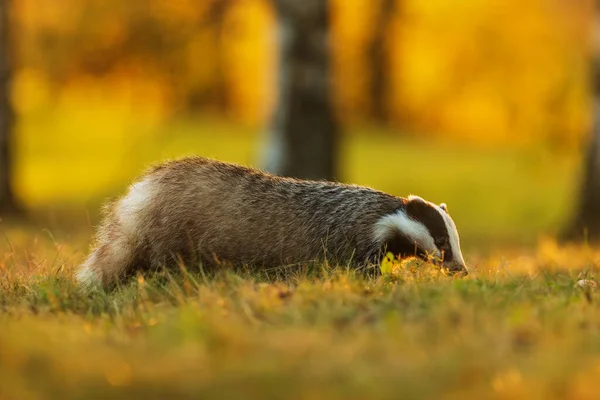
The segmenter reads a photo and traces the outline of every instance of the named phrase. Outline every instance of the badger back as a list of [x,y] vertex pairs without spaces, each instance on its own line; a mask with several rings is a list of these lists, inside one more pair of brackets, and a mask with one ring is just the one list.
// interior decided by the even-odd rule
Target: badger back
[[373,233],[379,219],[404,207],[404,200],[369,188],[328,182],[305,181],[279,177],[237,165],[198,158],[189,158],[160,166],[149,173],[145,179],[152,182],[153,193],[143,217],[139,219],[138,238],[153,262],[164,263],[166,257],[178,255],[184,258],[203,262],[226,261],[238,264],[278,266],[326,257],[330,260],[364,262],[375,255],[381,244]]

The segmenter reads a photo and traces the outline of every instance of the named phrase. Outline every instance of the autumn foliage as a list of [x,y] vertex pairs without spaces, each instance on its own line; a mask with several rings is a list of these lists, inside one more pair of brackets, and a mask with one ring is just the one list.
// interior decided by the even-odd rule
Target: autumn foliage
[[[578,145],[589,124],[588,77],[589,29],[592,1],[533,0],[525,2],[517,0],[396,0],[383,25],[379,8],[385,0],[331,0],[335,101],[338,112],[345,123],[369,122],[372,101],[370,86],[374,81],[370,50],[374,44],[384,47],[383,76],[387,84],[383,102],[389,124],[403,132],[449,136],[483,143],[543,141],[558,147]],[[157,0],[135,1],[99,0],[22,0],[13,2],[13,26],[17,67],[12,98],[19,114],[29,114],[72,99],[78,93],[93,94],[146,112],[156,119],[183,113],[214,113],[255,125],[264,123],[273,109],[276,77],[277,28],[269,1],[263,0]],[[385,29],[382,43],[373,43],[379,29]]]

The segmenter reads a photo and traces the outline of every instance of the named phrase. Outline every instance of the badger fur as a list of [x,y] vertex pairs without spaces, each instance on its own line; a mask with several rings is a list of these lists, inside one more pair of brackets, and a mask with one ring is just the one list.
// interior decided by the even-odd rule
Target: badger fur
[[76,278],[83,286],[97,283],[110,284],[132,272],[146,268],[156,268],[181,263],[215,266],[222,262],[258,267],[275,267],[326,259],[330,261],[360,266],[378,262],[383,253],[390,251],[402,257],[413,256],[438,259],[449,271],[466,272],[456,228],[444,205],[439,206],[415,196],[404,198],[395,197],[370,188],[322,181],[307,181],[275,176],[254,169],[199,157],[193,157],[165,163],[153,168],[132,185],[125,196],[106,207],[103,221],[98,230],[92,252],[78,270]]

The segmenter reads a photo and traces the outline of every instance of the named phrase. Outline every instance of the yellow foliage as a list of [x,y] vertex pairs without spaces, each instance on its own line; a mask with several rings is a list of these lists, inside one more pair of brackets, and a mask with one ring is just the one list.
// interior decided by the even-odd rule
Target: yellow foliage
[[391,253],[387,253],[385,258],[382,261],[380,267],[382,274],[392,274],[394,269],[395,263],[395,258],[393,254]]
[[[593,2],[571,2],[503,0],[398,0],[384,45],[389,57],[386,69],[392,122],[402,129],[482,143],[513,142],[527,144],[544,141],[558,147],[575,148],[590,125],[588,92],[589,32]],[[46,88],[55,84],[49,72],[54,59],[60,60],[67,84],[58,81],[58,91],[81,82],[88,62],[76,67],[65,61],[81,50],[68,44],[85,33],[100,49],[84,48],[88,57],[102,55],[124,46],[108,72],[92,78],[102,87],[115,86],[120,92],[124,81],[131,81],[139,88],[148,84],[150,95],[135,92],[134,97],[158,102],[157,113],[168,114],[180,110],[186,90],[212,94],[216,89],[227,93],[229,116],[239,121],[262,124],[269,118],[275,101],[277,38],[276,21],[268,2],[253,0],[233,3],[224,16],[222,41],[215,45],[213,33],[203,27],[212,7],[220,1],[162,0],[134,3],[58,0],[45,1],[24,0],[14,3],[14,10],[21,69],[16,75],[15,103],[20,114],[27,114],[43,103],[52,103],[47,97]],[[370,103],[369,86],[372,80],[368,48],[375,32],[378,1],[356,0],[332,0],[332,53],[335,100],[341,117],[349,123],[362,119]],[[164,31],[174,35],[170,43],[169,62],[176,67],[169,78],[159,66],[164,60],[132,55],[126,32],[148,25],[149,21],[161,25],[157,40]],[[145,37],[142,31],[131,37],[138,40]],[[107,101],[130,101],[119,98]],[[45,47],[47,39],[53,46]]]
[[226,22],[227,31],[236,33],[226,37],[226,60],[228,81],[233,110],[237,117],[243,121],[256,124],[265,121],[270,115],[274,102],[276,80],[275,71],[275,47],[277,43],[272,35],[274,20],[271,11],[264,2],[249,1],[239,3],[232,9]]
[[490,1],[458,1],[434,0],[425,2],[406,1],[406,14],[399,28],[401,40],[394,45],[394,68],[400,75],[394,89],[395,108],[405,106],[416,125],[434,131],[450,131],[461,137],[477,141],[504,141],[531,142],[541,139],[554,139],[553,135],[578,138],[588,125],[586,101],[587,65],[586,37],[571,27],[586,24],[585,6],[576,7],[540,0],[525,2],[514,0]]

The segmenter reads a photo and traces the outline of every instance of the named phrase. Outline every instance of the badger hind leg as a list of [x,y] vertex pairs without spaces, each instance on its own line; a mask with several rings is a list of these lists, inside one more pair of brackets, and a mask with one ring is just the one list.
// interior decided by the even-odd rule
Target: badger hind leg
[[87,258],[84,263],[80,265],[76,274],[76,279],[79,285],[88,288],[95,286],[105,286],[113,284],[130,270],[134,257],[135,248],[126,237],[120,237],[110,242],[105,242],[99,245]]
[[135,263],[138,244],[143,230],[141,222],[151,200],[155,188],[152,181],[148,178],[131,186],[127,195],[113,205],[109,205],[103,222],[98,231],[95,248],[85,261],[80,265],[76,274],[76,280],[82,286],[89,287],[95,285],[110,285],[126,275],[133,267]]

